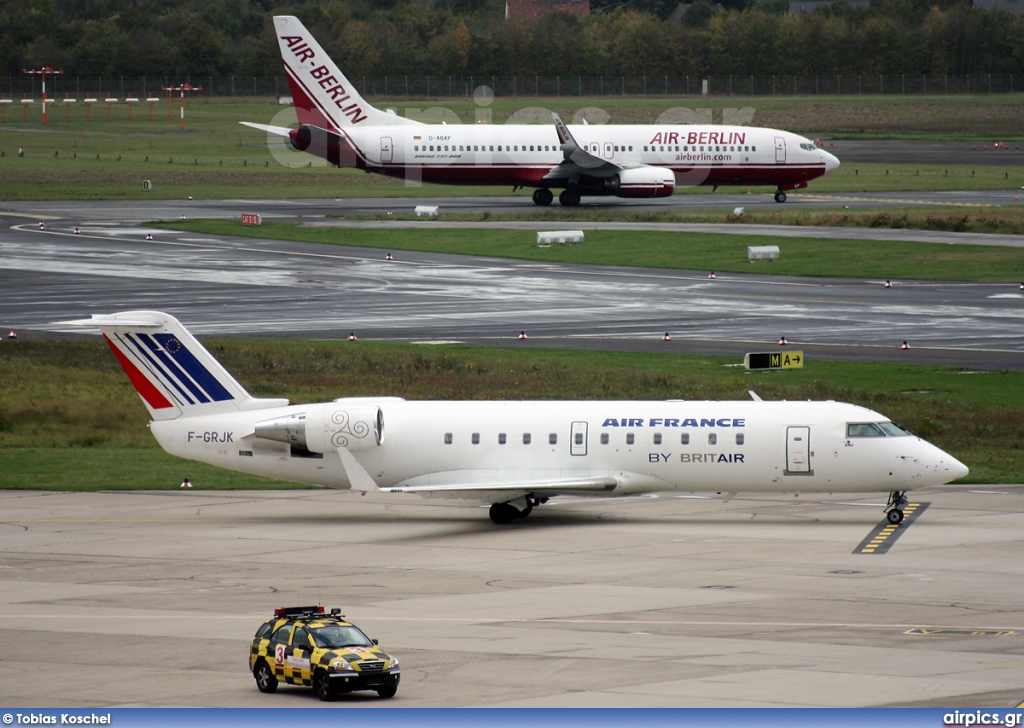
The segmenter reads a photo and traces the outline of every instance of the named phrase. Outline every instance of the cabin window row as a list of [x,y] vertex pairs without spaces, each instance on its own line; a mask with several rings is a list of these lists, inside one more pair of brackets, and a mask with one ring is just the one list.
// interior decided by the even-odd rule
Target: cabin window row
[[705,149],[705,145],[682,145],[650,145],[650,149],[645,144],[644,151],[663,152],[667,151],[684,152],[724,151],[739,152],[756,152],[756,146],[722,145],[706,145],[707,149]]
[[496,151],[500,152],[539,151],[556,151],[556,147],[552,145],[495,145],[461,145],[414,145],[414,151],[418,152],[422,151],[469,152],[492,152]]
[[[708,433],[707,440],[708,445],[718,445],[718,433]],[[654,446],[663,444],[663,433],[654,433],[652,439]],[[497,433],[497,443],[504,446],[508,442],[507,433]],[[680,445],[690,445],[690,433],[680,433]],[[610,444],[610,434],[603,431],[600,435],[600,444],[605,445]],[[481,433],[471,433],[470,440],[472,444],[477,445],[481,443]],[[735,445],[743,445],[745,441],[745,433],[735,433]],[[454,444],[454,434],[449,432],[444,434],[444,444],[449,445]],[[635,433],[626,433],[625,440],[627,445],[632,445],[636,443]],[[548,444],[556,445],[558,441],[558,433],[548,433]],[[528,445],[532,443],[532,433],[522,433],[522,443]],[[576,445],[583,445],[583,433],[574,433],[574,441]]]
[[[718,445],[718,434],[713,432],[707,434],[707,443],[710,445]],[[690,433],[680,433],[680,445],[691,445],[691,440]],[[654,445],[659,445],[663,444],[663,437],[661,433],[654,433],[652,437],[652,441]],[[742,445],[746,442],[744,433],[735,433],[735,445]],[[626,433],[626,445],[632,445],[636,443],[635,433]],[[609,433],[603,432],[600,436],[600,443],[603,445],[609,444],[610,440]]]

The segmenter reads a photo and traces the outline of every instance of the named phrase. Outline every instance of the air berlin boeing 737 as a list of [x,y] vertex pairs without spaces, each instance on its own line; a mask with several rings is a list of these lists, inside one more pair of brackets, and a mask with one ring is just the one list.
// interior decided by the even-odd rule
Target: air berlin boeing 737
[[99,328],[152,416],[150,428],[160,445],[173,455],[247,473],[344,490],[418,494],[425,497],[464,498],[490,504],[490,520],[503,525],[526,515],[555,495],[614,497],[663,492],[841,493],[889,492],[888,521],[900,523],[907,490],[943,484],[966,475],[969,470],[952,456],[892,423],[887,417],[859,406],[829,401],[681,401],[410,401],[388,396],[345,398],[323,403],[291,404],[286,399],[254,399],[173,316],[156,311],[130,311],[67,323]]
[[723,125],[564,125],[556,113],[552,125],[448,125],[426,124],[373,108],[361,96],[296,17],[276,15],[274,22],[299,124],[297,129],[242,122],[248,126],[288,138],[296,149],[318,156],[339,167],[353,167],[389,176],[443,184],[494,185],[535,188],[533,199],[538,206],[551,204],[554,189],[562,189],[558,199],[563,206],[577,206],[584,195],[645,198],[670,196],[677,185],[776,185],[775,201],[785,202],[787,190],[806,187],[807,182],[839,167],[839,159],[799,135],[774,129]]

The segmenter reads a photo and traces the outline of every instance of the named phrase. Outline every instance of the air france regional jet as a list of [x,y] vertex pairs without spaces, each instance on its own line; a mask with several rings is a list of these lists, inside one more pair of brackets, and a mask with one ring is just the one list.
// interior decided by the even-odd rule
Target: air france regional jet
[[341,398],[331,402],[293,405],[286,399],[254,399],[173,316],[158,311],[130,311],[67,323],[99,328],[152,416],[151,430],[164,450],[179,457],[262,476],[332,488],[469,499],[489,504],[491,521],[508,524],[557,495],[613,497],[668,492],[830,493],[886,492],[888,521],[900,523],[908,490],[947,483],[969,473],[960,461],[874,412],[856,405],[827,401],[786,402],[750,401],[409,401],[394,397]]
[[839,160],[804,137],[776,129],[720,125],[566,125],[553,113],[553,125],[450,125],[426,124],[379,110],[368,104],[296,17],[276,15],[274,22],[299,124],[297,129],[242,122],[246,125],[290,140],[291,146],[342,167],[352,167],[384,175],[441,184],[492,185],[535,188],[532,201],[543,206],[553,202],[553,189],[562,189],[558,199],[563,206],[579,206],[582,196],[616,196],[626,198],[670,197],[676,186],[776,185],[775,201],[785,202],[787,190],[807,187],[807,182],[839,167]]

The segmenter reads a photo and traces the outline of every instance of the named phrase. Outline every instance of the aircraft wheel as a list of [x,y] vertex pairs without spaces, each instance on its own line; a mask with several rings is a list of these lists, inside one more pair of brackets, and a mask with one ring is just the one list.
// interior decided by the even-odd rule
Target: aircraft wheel
[[785,192],[781,190],[779,190],[775,193],[774,198],[777,203],[783,203],[787,201],[787,196]]
[[531,514],[534,507],[534,503],[532,499],[527,499],[527,505],[525,509],[517,512],[516,517],[519,518],[526,518]]
[[511,523],[519,515],[519,511],[514,507],[506,503],[495,503],[490,506],[489,515],[492,522],[499,525],[506,525]]
[[898,524],[902,522],[904,518],[904,512],[900,509],[896,508],[887,512],[887,519],[890,524]]
[[577,191],[567,189],[561,192],[559,196],[559,202],[564,207],[574,207],[579,205],[581,201],[581,197]]
[[539,206],[545,206],[550,205],[553,200],[553,194],[549,188],[538,188],[533,193],[533,202]]

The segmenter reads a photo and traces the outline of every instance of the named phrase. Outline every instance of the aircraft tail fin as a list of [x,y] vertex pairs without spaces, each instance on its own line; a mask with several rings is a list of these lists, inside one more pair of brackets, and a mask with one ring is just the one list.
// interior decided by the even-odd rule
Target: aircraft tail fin
[[418,123],[375,108],[366,102],[298,18],[291,16],[275,16],[274,21],[283,61],[288,78],[299,123],[338,132],[346,127],[412,124]]
[[130,311],[106,315],[94,315],[89,319],[62,322],[68,324],[99,328],[128,377],[150,412],[153,420],[162,420],[288,405],[288,400],[254,399],[179,321],[169,314],[153,311]]

